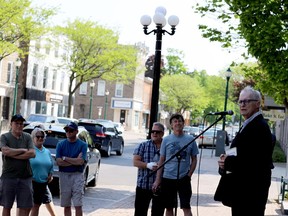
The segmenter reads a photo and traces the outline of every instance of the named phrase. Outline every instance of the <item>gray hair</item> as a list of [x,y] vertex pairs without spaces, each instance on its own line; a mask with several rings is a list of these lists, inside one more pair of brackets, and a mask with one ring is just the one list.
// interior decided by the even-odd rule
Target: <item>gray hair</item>
[[253,99],[257,100],[261,102],[262,99],[261,94],[260,92],[254,89],[250,86],[246,86],[245,88],[241,90],[240,94],[243,92],[248,93],[252,98]]
[[153,125],[154,127],[154,125],[160,127],[160,128],[164,133],[165,129],[165,128],[163,124],[159,122],[154,122]]
[[36,136],[37,132],[42,132],[43,136],[44,134],[44,140],[46,138],[46,134],[44,130],[41,128],[38,127],[34,128],[35,129],[31,132],[31,136],[33,140]]

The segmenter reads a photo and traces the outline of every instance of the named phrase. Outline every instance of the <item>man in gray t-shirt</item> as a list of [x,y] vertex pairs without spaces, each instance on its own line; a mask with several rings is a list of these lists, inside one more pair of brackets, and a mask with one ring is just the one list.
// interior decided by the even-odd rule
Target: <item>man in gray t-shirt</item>
[[[183,211],[184,216],[192,216],[190,201],[192,194],[191,181],[191,177],[194,172],[196,168],[197,162],[197,156],[199,152],[198,148],[193,136],[185,134],[183,130],[184,126],[184,117],[180,114],[176,113],[171,116],[170,120],[170,124],[174,132],[168,136],[163,138],[160,150],[160,159],[158,165],[161,166],[165,161],[170,159],[174,155],[181,149],[189,143],[190,143],[187,147],[180,152],[179,156],[175,157],[168,162],[163,167],[158,170],[156,179],[152,187],[154,190],[161,185],[161,189],[163,196],[167,215],[173,215],[173,208],[177,207],[177,193],[179,194],[180,200],[180,206]],[[178,160],[180,160],[179,173],[179,177],[178,174]]]
[[0,205],[3,206],[3,215],[10,215],[11,210],[13,206],[15,198],[17,201],[17,205],[19,208],[19,215],[24,216],[28,216],[33,205],[32,175],[32,172],[30,164],[29,159],[35,157],[35,152],[33,143],[30,134],[23,132],[23,128],[25,119],[19,114],[15,114],[11,119],[11,130],[8,132],[1,135],[0,140],[0,147],[2,152],[2,156],[3,166],[1,178],[0,189],[1,196]]

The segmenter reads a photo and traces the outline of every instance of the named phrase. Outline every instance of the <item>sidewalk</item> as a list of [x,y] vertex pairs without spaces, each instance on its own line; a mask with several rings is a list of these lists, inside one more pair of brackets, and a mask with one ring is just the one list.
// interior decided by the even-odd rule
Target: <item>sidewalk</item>
[[[220,178],[218,171],[218,162],[217,164],[218,157],[215,156],[215,150],[210,149],[202,152],[202,159],[198,158],[198,165],[192,178],[192,185],[193,195],[191,201],[192,210],[193,216],[209,216],[207,215],[231,216],[230,208],[222,205],[222,203],[214,201],[213,196]],[[281,177],[286,175],[286,163],[274,163],[275,168],[272,171],[272,178],[267,205],[266,206],[265,216],[279,216],[283,215],[281,212],[281,205],[278,201],[278,197],[280,193],[280,183]],[[110,209],[99,209],[89,216],[95,215],[108,216],[129,216],[134,215],[134,195],[124,199],[119,202],[112,205]],[[123,136],[127,139],[146,139],[145,134],[138,133],[127,131],[125,131]],[[177,216],[183,216],[182,210],[178,207],[177,212]],[[131,193],[134,194],[134,189],[135,188],[131,188]],[[247,215],[249,215],[249,211],[247,208]]]
[[[193,195],[191,201],[192,210],[193,216],[231,216],[230,208],[223,206],[222,203],[214,201],[213,197],[220,177],[218,173],[218,165],[217,163],[218,157],[215,156],[215,150],[211,149],[203,149],[202,154],[199,154],[198,165],[192,177],[192,185]],[[130,216],[134,215],[134,201],[135,185],[98,185],[97,187],[101,192],[101,189],[111,189],[111,191],[118,192],[125,191],[125,193],[120,200],[101,207],[89,214],[83,214],[87,216]],[[265,216],[279,216],[283,215],[281,212],[281,204],[278,203],[278,197],[280,193],[280,184],[281,176],[286,176],[286,164],[282,163],[276,164],[275,167],[272,171],[272,180],[269,194],[268,203],[267,201]],[[139,143],[139,141],[146,139],[146,134],[128,131],[124,131],[123,135],[126,140],[135,140],[135,143]],[[96,199],[90,199],[87,205],[91,208],[97,205]],[[47,216],[47,211],[44,206],[40,208],[40,215]],[[63,209],[59,207],[59,203],[56,203],[57,213],[62,212],[58,215],[62,215]],[[182,211],[179,207],[177,210],[177,216],[184,216]],[[11,215],[15,215],[15,207]],[[247,216],[249,216],[249,209],[247,209]],[[150,216],[150,211],[148,215]]]

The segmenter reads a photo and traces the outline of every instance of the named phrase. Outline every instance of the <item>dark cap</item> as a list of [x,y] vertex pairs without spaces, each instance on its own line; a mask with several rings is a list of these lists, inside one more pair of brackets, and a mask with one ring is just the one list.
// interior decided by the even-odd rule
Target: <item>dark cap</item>
[[21,114],[15,114],[13,117],[12,115],[11,122],[16,121],[26,121]]
[[64,129],[69,128],[74,130],[78,130],[78,126],[75,122],[71,122],[67,124],[64,128]]

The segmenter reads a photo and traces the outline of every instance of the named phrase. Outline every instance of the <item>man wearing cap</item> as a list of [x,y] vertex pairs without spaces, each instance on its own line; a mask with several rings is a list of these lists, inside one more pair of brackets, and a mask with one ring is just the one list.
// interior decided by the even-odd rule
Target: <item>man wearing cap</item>
[[64,207],[64,216],[72,216],[71,203],[72,199],[76,213],[75,215],[79,216],[83,215],[82,207],[83,203],[82,201],[84,193],[84,179],[83,172],[85,164],[88,146],[86,143],[77,138],[78,126],[75,122],[71,122],[65,126],[64,129],[65,130],[67,139],[61,141],[57,144],[56,151],[56,161],[59,167],[59,175],[60,197],[61,207]]
[[11,215],[11,211],[15,198],[17,202],[17,207],[19,210],[19,215],[24,216],[28,216],[33,205],[32,175],[32,170],[30,164],[29,159],[35,157],[35,152],[31,136],[27,133],[23,131],[24,122],[25,120],[22,115],[18,114],[12,116],[10,126],[11,124],[11,130],[8,132],[1,135],[0,140],[0,146],[2,153],[3,167],[2,171],[1,180],[0,194],[2,194],[0,204],[3,208],[2,216]]

